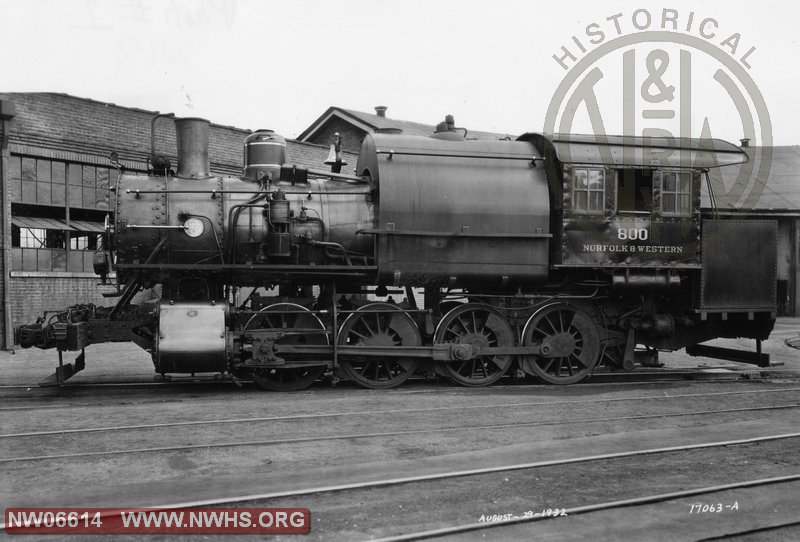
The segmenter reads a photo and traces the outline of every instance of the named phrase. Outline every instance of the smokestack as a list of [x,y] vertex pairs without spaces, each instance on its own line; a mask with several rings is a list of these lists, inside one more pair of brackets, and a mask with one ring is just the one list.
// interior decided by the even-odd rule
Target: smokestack
[[749,147],[749,143],[750,139],[748,138],[744,138],[740,139],[740,147],[743,148]]
[[381,117],[385,117],[386,115],[386,110],[389,108],[386,106],[375,106],[375,109],[377,116]]
[[178,170],[176,176],[182,178],[190,178],[203,179],[209,177],[209,121],[201,118],[184,118],[175,120],[176,138],[178,160]]

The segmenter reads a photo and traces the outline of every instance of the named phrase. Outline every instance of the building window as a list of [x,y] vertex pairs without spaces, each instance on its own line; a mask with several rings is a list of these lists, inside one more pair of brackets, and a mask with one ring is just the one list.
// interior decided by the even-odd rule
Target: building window
[[691,173],[687,172],[665,171],[655,171],[657,179],[661,182],[661,211],[664,216],[691,216],[691,211],[692,192]]
[[592,214],[602,213],[605,208],[605,194],[606,186],[605,173],[604,169],[598,168],[583,168],[574,170],[572,197],[572,208],[575,213]]
[[95,251],[98,247],[98,243],[100,235],[95,233],[79,232],[72,232],[70,235],[70,250]]
[[104,229],[105,212],[90,210],[72,210],[70,220],[66,219],[66,209],[57,207],[12,203],[11,229],[12,259],[12,269],[20,271],[55,272],[79,272],[84,273],[93,271],[93,253],[101,244],[101,240]]
[[47,230],[43,229],[21,228],[12,225],[12,246],[26,248],[42,248],[46,247],[46,236]]
[[42,249],[40,248],[55,249],[66,249],[65,232],[60,230],[50,229],[20,227],[12,224],[12,247]]
[[12,202],[48,206],[68,206],[73,208],[105,210],[109,208],[108,188],[113,182],[111,168],[92,165],[15,155],[9,158],[9,188]]

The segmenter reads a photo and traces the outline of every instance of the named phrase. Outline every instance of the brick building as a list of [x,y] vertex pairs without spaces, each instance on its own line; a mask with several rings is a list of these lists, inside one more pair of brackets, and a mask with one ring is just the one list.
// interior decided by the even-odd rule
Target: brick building
[[[387,106],[376,106],[374,114],[336,107],[330,107],[304,131],[298,136],[297,141],[321,144],[329,144],[335,133],[339,133],[342,138],[343,149],[351,152],[358,153],[364,136],[368,133],[382,132],[389,133],[401,133],[405,135],[411,135],[430,136],[436,129],[436,124],[427,124],[390,118],[386,116]],[[467,138],[484,139],[497,139],[511,136],[505,134],[468,130],[466,134]],[[444,120],[444,116],[437,120],[437,124]]]
[[[118,173],[108,157],[112,151],[118,153],[118,162],[129,172],[146,172],[150,146],[151,122],[154,112],[53,93],[0,93],[0,184],[3,188],[0,227],[3,239],[1,295],[3,327],[0,331],[0,347],[12,348],[12,326],[33,321],[47,309],[59,309],[82,301],[109,306],[115,300],[103,298],[92,265],[92,256],[110,208],[109,187],[115,183]],[[211,173],[219,175],[240,175],[242,167],[242,143],[251,130],[211,124],[209,154]],[[319,169],[327,156],[330,142],[320,145],[289,140],[287,144],[287,162]],[[156,122],[156,149],[176,163],[174,127],[171,121],[162,119]],[[354,165],[357,157],[348,154],[345,159]]]

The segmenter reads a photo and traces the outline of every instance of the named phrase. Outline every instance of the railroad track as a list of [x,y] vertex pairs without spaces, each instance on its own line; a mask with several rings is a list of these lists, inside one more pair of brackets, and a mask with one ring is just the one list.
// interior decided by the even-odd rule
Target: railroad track
[[[62,459],[70,459],[128,454],[150,453],[258,446],[271,446],[342,440],[352,440],[443,433],[467,432],[549,426],[660,419],[751,412],[794,409],[800,408],[800,403],[767,406],[644,415],[618,416],[577,419],[556,419],[544,421],[499,424],[475,425],[367,433],[357,433],[284,439],[274,439],[170,446],[150,447],[116,450],[111,450],[0,458],[0,463],[27,462]],[[68,431],[55,431],[51,432],[9,434],[0,436],[5,439],[44,435],[63,434]],[[113,430],[118,428],[100,428],[93,432]],[[73,430],[68,433],[89,432],[85,430]],[[192,421],[185,424],[192,425]]]
[[[694,436],[690,440],[680,439],[685,446],[660,447],[664,440],[649,439],[650,444],[638,444],[642,449],[634,449],[636,440],[628,443],[627,439],[617,439],[618,445],[598,450],[608,452],[567,458],[566,454],[559,455],[557,446],[551,449],[556,453],[547,453],[543,456],[553,460],[521,463],[532,457],[512,451],[504,456],[495,456],[490,462],[476,463],[457,460],[458,466],[447,461],[429,462],[422,470],[412,467],[410,460],[400,470],[388,469],[389,474],[378,468],[361,471],[359,463],[333,461],[338,470],[329,478],[331,485],[320,485],[317,478],[306,477],[298,482],[280,475],[269,474],[276,483],[269,484],[276,492],[230,496],[223,498],[189,502],[170,503],[171,500],[184,500],[179,492],[152,493],[152,498],[160,494],[167,503],[155,508],[168,508],[223,505],[255,501],[266,501],[265,507],[281,499],[303,497],[320,502],[322,510],[337,499],[336,492],[345,492],[343,499],[349,499],[346,492],[386,487],[388,492],[379,495],[395,495],[397,491],[417,491],[416,487],[449,488],[465,484],[476,487],[495,477],[493,473],[516,471],[520,474],[508,478],[542,476],[561,464],[569,471],[575,468],[585,472],[584,468],[569,466],[579,463],[591,464],[609,460],[626,461],[673,452],[696,450],[714,450],[713,456],[725,457],[725,448],[741,446],[736,454],[748,458],[761,456],[765,449],[779,458],[778,451],[787,449],[786,441],[794,445],[800,437],[791,421],[793,411],[800,407],[797,400],[800,387],[788,386],[777,388],[767,385],[740,384],[735,390],[725,389],[701,393],[672,393],[672,386],[655,396],[649,385],[644,387],[644,393],[627,393],[623,396],[596,397],[593,391],[579,392],[563,398],[557,394],[531,401],[503,400],[503,394],[488,393],[490,400],[476,404],[452,404],[438,399],[434,402],[444,406],[424,407],[430,399],[419,395],[423,400],[412,408],[403,408],[408,395],[416,395],[413,390],[407,392],[395,391],[388,393],[365,392],[366,401],[349,402],[349,410],[342,412],[321,411],[328,408],[330,395],[315,396],[312,408],[319,410],[305,414],[277,414],[270,416],[229,416],[222,418],[133,425],[125,424],[42,431],[10,432],[0,435],[0,441],[12,444],[5,449],[23,450],[27,442],[39,447],[36,440],[74,434],[75,439],[57,440],[46,443],[39,453],[20,454],[16,457],[5,457],[0,462],[17,473],[41,468],[43,472],[60,472],[68,466],[68,476],[73,479],[85,465],[96,465],[94,458],[117,455],[126,459],[111,459],[108,464],[138,464],[144,468],[157,458],[161,465],[184,456],[179,452],[197,450],[210,450],[228,447],[237,450],[228,457],[252,457],[255,452],[240,452],[238,447],[253,446],[286,446],[269,451],[265,457],[286,457],[287,452],[322,450],[340,450],[330,457],[336,457],[343,445],[348,450],[388,449],[402,443],[453,441],[474,442],[477,447],[496,440],[502,447],[504,435],[522,435],[524,440],[540,434],[536,427],[552,427],[542,430],[541,434],[552,435],[555,443],[563,433],[553,427],[568,425],[575,428],[565,434],[589,435],[582,442],[592,442],[586,439],[618,424],[643,428],[695,426],[698,422],[703,426],[719,420],[763,420],[774,419],[769,413],[775,412],[776,419],[784,420],[769,434],[764,431],[738,433],[739,439],[728,438],[729,433],[716,430],[716,437],[710,439],[706,433],[694,431]],[[132,433],[126,442],[131,447],[119,446],[120,439],[103,437],[106,444],[120,449],[98,450],[94,440],[82,440],[84,436],[154,430],[178,427],[197,428],[208,427],[213,430],[195,432],[187,442],[188,432],[170,432],[168,438],[169,446],[139,447],[136,439],[156,444],[163,442],[162,437],[145,436],[141,440],[138,433]],[[289,425],[277,430],[268,429],[267,434],[292,438],[277,438],[228,442],[212,442],[226,432],[215,429],[227,424],[238,433],[236,426],[262,422],[289,422],[294,429],[288,433]],[[403,414],[424,415],[431,414],[439,427],[418,426],[415,417],[401,419],[400,431],[383,425],[382,419],[393,420]],[[324,435],[316,428],[325,427],[336,431],[336,423],[349,418],[349,433],[340,430],[348,424],[341,425],[337,434]],[[455,392],[446,396],[455,401],[465,401],[474,395],[452,387]],[[516,412],[519,422],[486,424],[485,421],[500,420],[508,412]],[[371,416],[375,425],[373,432],[357,431],[363,425],[360,417]],[[282,399],[290,403],[282,404],[280,408],[294,408],[306,402],[300,398],[296,402],[291,396],[283,394]],[[183,489],[194,488],[184,494],[193,498],[207,493],[194,484]],[[401,408],[369,409],[383,402],[385,397]],[[657,465],[666,459],[640,460],[634,461],[643,466],[650,464]],[[762,476],[788,473],[768,469],[758,473]],[[192,409],[204,399],[201,395],[187,405]],[[403,484],[414,484],[427,482],[433,486],[408,486],[412,489],[402,488]],[[140,502],[151,502],[151,495],[141,493]],[[520,399],[520,390],[508,389],[514,399]],[[705,457],[704,452],[696,451],[688,458]],[[190,461],[198,462],[205,454],[193,455]],[[590,471],[608,468],[602,465],[587,467]],[[325,444],[337,440],[346,442],[331,447]],[[209,437],[209,444],[198,443],[198,438]],[[312,423],[297,426],[292,422],[307,420]],[[232,465],[231,459],[224,459],[219,466]],[[607,502],[612,502],[608,497],[627,497],[627,495],[605,495]],[[283,462],[284,467],[298,462],[292,459]],[[228,432],[231,437],[226,440],[237,440],[237,433]],[[705,478],[705,484],[715,482],[717,478]],[[360,492],[351,497],[362,499],[365,493]],[[488,466],[480,469],[468,468],[480,464]],[[702,389],[720,389],[716,384]],[[449,519],[473,520],[462,516]],[[391,530],[376,534],[385,534],[401,531]],[[427,528],[436,527],[437,523],[428,523]],[[304,443],[317,443],[322,445],[305,446]],[[584,405],[578,409],[567,408],[575,405]],[[662,424],[658,420],[676,419]],[[216,394],[213,401],[223,401]],[[608,410],[599,416],[597,410]],[[565,412],[571,412],[573,416],[563,416]],[[439,418],[436,413],[448,413]],[[78,412],[74,418],[83,419]],[[728,482],[732,478],[718,478]],[[770,397],[769,402],[759,398]],[[131,412],[122,409],[119,414]],[[215,407],[207,411],[220,411]],[[70,454],[70,447],[77,452]],[[253,406],[242,403],[248,409]],[[769,442],[776,443],[763,448]],[[413,437],[428,434],[423,438]],[[219,456],[216,451],[210,456]],[[82,408],[80,412],[91,412]],[[748,417],[745,413],[756,413]],[[484,451],[476,447],[475,452]],[[264,433],[260,425],[258,431]],[[302,430],[298,436],[296,429]],[[789,414],[776,414],[781,411]],[[464,480],[451,482],[445,480]],[[468,437],[460,435],[474,434]]]
[[[800,481],[800,473],[792,475],[744,481],[733,483],[701,487],[683,491],[655,494],[639,497],[560,509],[560,516],[543,515],[518,516],[492,522],[473,522],[436,529],[407,533],[400,535],[374,539],[368,539],[372,542],[405,542],[429,539],[495,529],[528,523],[556,520],[560,517],[581,515],[622,508],[627,508],[716,493],[724,491]],[[792,521],[780,525],[728,533],[722,536],[703,539],[708,540],[726,539],[732,536],[758,533],[796,525],[800,525],[800,521]]]
[[93,382],[69,382],[65,383],[60,386],[41,386],[37,383],[31,384],[18,384],[0,385],[0,391],[9,390],[23,390],[27,391],[36,390],[67,390],[84,389],[127,388],[131,389],[140,388],[182,388],[194,386],[200,387],[209,386],[236,386],[231,380],[219,379],[190,379],[192,380],[159,382],[151,381],[115,381]]
[[[179,402],[185,399],[183,395],[168,393],[174,390],[183,393],[190,393],[194,391],[219,391],[219,398],[237,398],[241,396],[226,392],[222,382],[191,382],[150,383],[85,383],[67,384],[60,388],[39,388],[35,386],[15,385],[0,386],[0,398],[6,401],[14,399],[24,399],[26,404],[0,407],[0,411],[16,411],[84,407],[113,406],[106,403],[94,402],[78,405],[68,401],[56,404],[27,404],[38,398],[52,400],[64,400],[65,396],[62,391],[68,392],[65,399],[82,399],[102,397],[125,398],[142,397],[146,400],[164,402],[163,396],[154,394],[153,390],[166,391],[167,402]],[[686,372],[675,378],[665,378],[659,377],[637,380],[626,377],[626,373],[610,373],[605,376],[622,375],[619,380],[604,379],[571,385],[568,389],[637,386],[647,382],[656,385],[690,381],[696,372]],[[430,388],[420,381],[415,383],[419,388],[407,385],[402,388],[384,391],[393,394],[404,394],[425,393],[441,389],[454,390],[463,390],[464,388],[444,383],[444,387]],[[505,382],[483,389],[492,391],[523,388],[551,390],[560,389],[549,384]],[[729,383],[733,378],[727,373],[709,373],[709,378],[698,378],[706,383]],[[780,381],[786,383],[796,381],[800,376],[796,378],[787,373]],[[102,394],[77,394],[71,397],[70,392],[89,392],[95,390],[102,390]],[[314,388],[298,392],[288,392],[299,397],[303,394],[313,393]],[[25,391],[20,395],[7,394],[3,391]],[[369,391],[354,387],[349,389],[356,392],[369,393]],[[113,394],[109,393],[117,390],[124,391],[124,394]],[[265,392],[258,390],[253,392],[260,397]],[[126,406],[136,405],[133,403],[120,403]],[[135,394],[139,390],[146,390],[141,394]],[[657,371],[648,374],[657,375]],[[713,375],[722,375],[719,379]]]
[[[753,379],[764,375],[775,376],[774,371],[749,367],[732,367],[673,369],[651,369],[645,368],[630,372],[601,370],[595,373],[586,381],[570,385],[570,387],[582,387],[600,385],[652,382],[663,382],[697,380],[722,380]],[[40,394],[49,390],[78,390],[95,389],[112,390],[117,388],[124,389],[147,389],[168,388],[182,389],[194,387],[219,387],[226,386],[232,388],[252,384],[246,380],[233,380],[229,378],[204,378],[179,377],[166,381],[141,381],[68,382],[60,386],[41,386],[37,383],[0,385],[0,393],[7,391],[29,391],[37,390]],[[509,377],[493,385],[493,387],[515,386],[519,385],[552,387],[535,381],[531,378],[517,379]],[[778,371],[777,375],[789,379],[800,379],[800,373],[788,371]],[[423,384],[427,381],[423,378],[409,379],[405,386]],[[460,387],[442,379],[437,379],[435,384],[456,388]],[[348,382],[336,384],[341,387],[355,385]],[[325,386],[325,382],[317,382],[317,386]]]
[[[728,391],[690,394],[648,395],[591,399],[576,399],[553,401],[534,401],[503,403],[484,403],[435,407],[370,410],[300,414],[277,416],[240,417],[209,420],[199,420],[150,424],[123,425],[86,428],[0,434],[0,439],[27,436],[38,436],[117,431],[224,424],[305,420],[339,418],[358,416],[392,415],[412,413],[424,413],[452,411],[500,409],[512,409],[541,406],[546,407],[564,405],[574,405],[600,403],[615,403],[633,401],[657,401],[714,397],[739,396],[800,392],[800,387]],[[30,406],[31,409],[65,408],[61,405]],[[97,408],[98,405],[70,405],[69,408]],[[23,407],[6,407],[0,409],[10,411],[29,410]],[[137,406],[127,403],[126,406]]]
[[[548,460],[426,474],[305,488],[293,490],[233,496],[148,506],[151,510],[167,510],[181,508],[211,507],[256,502],[263,505],[264,501],[314,495],[330,494],[372,488],[387,488],[401,485],[468,477],[507,472],[538,469],[582,463],[590,463],[616,459],[640,457],[652,455],[757,444],[800,438],[800,432],[773,435],[634,450],[582,456],[565,459]],[[651,495],[635,499],[619,500],[581,507],[566,508],[566,514],[575,514],[678,498],[678,494],[684,496],[696,495],[727,489],[800,480],[800,473],[787,476],[739,482],[725,486],[715,486],[698,488],[684,492]],[[416,540],[491,528],[526,521],[536,521],[542,518],[515,518],[506,522],[471,523],[432,530],[421,531],[381,540]],[[141,508],[130,508],[131,512]],[[6,527],[0,524],[0,531]]]
[[732,532],[727,532],[721,535],[703,538],[696,542],[709,542],[721,540],[729,540],[734,537],[768,533],[791,527],[800,526],[800,521],[792,521],[781,524],[748,529]]

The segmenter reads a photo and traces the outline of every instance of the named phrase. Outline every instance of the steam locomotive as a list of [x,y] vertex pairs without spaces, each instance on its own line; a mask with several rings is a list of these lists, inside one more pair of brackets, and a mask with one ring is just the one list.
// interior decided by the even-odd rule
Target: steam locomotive
[[[154,151],[148,175],[121,174],[114,188],[114,218],[108,222],[105,247],[95,254],[95,271],[104,278],[114,271],[120,299],[113,307],[79,304],[15,329],[17,341],[23,347],[58,348],[60,365],[51,381],[61,383],[84,366],[83,354],[72,364],[63,364],[62,353],[106,341],[132,341],[151,353],[157,374],[222,373],[273,390],[301,390],[320,378],[348,379],[368,388],[390,388],[415,375],[441,376],[464,386],[486,386],[507,375],[531,375],[551,384],[572,384],[589,377],[600,364],[620,370],[658,363],[658,351],[683,349],[708,355],[727,355],[697,344],[716,337],[767,338],[775,323],[776,222],[702,216],[699,194],[710,169],[748,161],[744,151],[726,141],[530,133],[513,140],[472,139],[448,117],[430,137],[377,133],[364,137],[354,174],[343,173],[338,134],[325,169],[311,170],[286,163],[286,139],[266,129],[250,134],[244,142],[244,168],[241,177],[220,177],[209,174],[208,120],[193,118],[175,119],[178,154],[177,171]],[[142,291],[156,293],[142,300]]]

